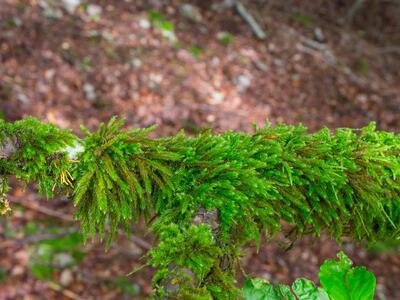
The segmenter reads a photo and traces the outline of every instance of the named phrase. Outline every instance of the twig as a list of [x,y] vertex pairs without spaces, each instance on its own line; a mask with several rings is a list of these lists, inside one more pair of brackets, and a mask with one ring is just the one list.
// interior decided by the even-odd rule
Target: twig
[[71,228],[67,229],[62,232],[55,234],[48,233],[44,233],[26,237],[27,238],[25,238],[21,240],[25,243],[35,243],[43,241],[61,238],[73,233],[77,233],[79,231],[75,228]]
[[[36,200],[35,196],[31,195],[29,201],[28,201],[11,196],[8,196],[8,198],[11,202],[19,204],[29,209],[33,210],[51,217],[54,217],[66,222],[75,222],[74,218],[70,215],[65,214],[61,212],[55,211],[46,207],[40,206],[35,202],[30,200]],[[138,237],[131,234],[130,237],[130,241],[138,245],[143,249],[148,250],[152,248],[151,244]],[[118,233],[122,234],[124,233],[121,229]]]
[[[142,248],[146,250],[149,250],[154,247],[149,243],[142,239],[132,234],[130,234],[129,238],[130,238],[129,240],[134,243],[138,245]],[[120,229],[118,231],[119,235],[126,235],[126,233],[124,230]]]
[[323,62],[339,71],[346,75],[352,82],[364,88],[370,88],[372,87],[368,86],[368,82],[362,78],[358,76],[349,68],[345,66],[341,66],[339,62],[337,60],[334,55],[328,55],[321,52],[308,47],[302,44],[298,44],[296,48],[298,50],[305,53],[309,54],[313,56],[319,56],[322,60]]
[[263,40],[267,38],[267,34],[263,31],[254,18],[247,10],[243,4],[239,1],[235,1],[235,7],[237,11],[244,19],[247,22],[258,39]]
[[131,241],[137,244],[141,247],[146,250],[150,250],[152,247],[152,245],[151,244],[136,236],[132,235],[131,234],[130,239]]
[[364,4],[365,0],[355,0],[354,4],[352,5],[347,14],[346,18],[348,22],[352,22],[352,21],[354,17],[358,11],[362,6]]
[[28,196],[29,200],[29,201],[12,196],[8,196],[8,198],[11,202],[16,203],[23,206],[27,208],[41,213],[49,216],[54,217],[66,222],[74,222],[74,220],[72,216],[64,214],[64,213],[56,211],[53,210],[43,206],[39,206],[34,200],[36,201],[35,196],[32,195]]
[[303,36],[298,32],[294,29],[288,26],[283,25],[285,32],[292,36],[296,37],[300,41],[296,45],[296,49],[304,53],[306,53],[315,57],[319,57],[325,64],[330,66],[334,68],[338,71],[347,76],[347,78],[357,85],[367,90],[374,91],[378,89],[370,85],[368,81],[354,73],[349,67],[343,66],[340,62],[336,57],[330,48],[325,44],[318,43],[311,40]]
[[309,47],[319,51],[325,51],[327,48],[325,44],[312,40],[303,36],[300,36],[300,41],[301,39],[302,43]]
[[69,228],[71,229],[67,229],[62,232],[56,234],[48,233],[34,234],[36,235],[28,236],[23,238],[15,239],[8,239],[0,245],[0,250],[3,249],[13,246],[15,244],[19,244],[23,245],[37,243],[43,241],[55,239],[64,237],[65,236],[78,231],[76,228]]

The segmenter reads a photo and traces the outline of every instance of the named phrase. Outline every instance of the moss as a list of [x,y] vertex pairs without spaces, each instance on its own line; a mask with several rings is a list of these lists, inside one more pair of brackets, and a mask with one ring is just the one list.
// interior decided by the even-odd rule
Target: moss
[[[0,122],[0,134],[2,145],[7,138],[17,141],[17,150],[11,157],[0,160],[1,175],[15,175],[24,182],[36,182],[43,193],[50,197],[58,190],[66,194],[72,192],[77,217],[81,222],[84,236],[99,234],[102,238],[108,230],[108,246],[122,224],[128,233],[131,227],[142,215],[151,222],[150,228],[159,238],[159,244],[148,253],[148,264],[158,268],[154,281],[155,297],[163,298],[170,294],[172,299],[189,299],[187,295],[192,295],[192,299],[232,299],[240,298],[235,284],[236,270],[240,260],[240,249],[250,243],[258,243],[263,233],[270,237],[287,228],[282,228],[283,220],[287,224],[292,239],[305,235],[319,235],[323,230],[339,241],[344,236],[350,236],[359,241],[372,243],[383,238],[399,238],[400,200],[400,135],[376,130],[373,123],[359,130],[341,128],[333,132],[323,129],[315,133],[307,133],[306,127],[281,125],[274,127],[255,128],[255,133],[229,132],[214,135],[211,130],[202,131],[196,137],[188,137],[182,132],[173,137],[151,139],[147,135],[154,128],[135,130],[121,130],[124,121],[113,119],[93,133],[82,127],[86,137],[78,142],[85,148],[74,161],[68,158],[64,148],[75,143],[79,140],[68,131],[29,118],[15,123]],[[218,213],[216,219],[198,218],[201,210]],[[177,287],[173,296],[167,287],[173,281]]]

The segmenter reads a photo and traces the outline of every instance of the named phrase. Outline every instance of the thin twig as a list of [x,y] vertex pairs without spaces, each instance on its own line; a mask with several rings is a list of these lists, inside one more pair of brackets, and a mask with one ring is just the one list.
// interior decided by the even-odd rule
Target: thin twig
[[235,3],[235,7],[237,11],[249,25],[254,33],[258,39],[263,40],[267,38],[267,34],[263,31],[257,22],[251,14],[249,13],[245,7],[240,1],[236,1]]
[[301,52],[306,53],[315,57],[319,57],[325,64],[330,66],[334,68],[338,71],[343,74],[354,83],[360,87],[372,91],[376,91],[378,88],[370,85],[368,81],[354,73],[349,67],[342,65],[328,45],[315,42],[312,42],[307,38],[303,36],[293,28],[284,25],[283,27],[286,33],[296,38],[301,42],[296,44],[296,49]]
[[70,229],[65,229],[65,230],[59,233],[55,234],[50,233],[34,234],[36,235],[26,237],[17,241],[21,241],[24,243],[35,243],[43,241],[56,239],[61,238],[73,233],[77,233],[78,232],[77,228],[68,228]]
[[[39,206],[34,200],[37,198],[33,195],[28,196],[29,201],[12,196],[8,196],[8,199],[12,202],[23,206],[28,209],[33,210],[51,217],[57,218],[63,221],[68,222],[75,222],[74,218],[70,215],[65,214],[51,209],[43,206]],[[151,244],[136,236],[132,234],[130,236],[130,241],[136,244],[146,251],[152,248]],[[118,233],[122,234],[125,232],[121,229]]]
[[54,217],[66,222],[74,222],[74,218],[70,215],[65,214],[61,212],[53,210],[43,206],[41,206],[35,201],[36,197],[32,195],[27,196],[27,197],[29,201],[27,201],[23,199],[12,196],[7,196],[8,199],[12,202],[23,206],[27,208],[49,216]]
[[355,0],[355,1],[349,10],[347,14],[346,18],[348,22],[352,22],[353,19],[359,10],[363,5],[365,1],[366,0]]
[[301,44],[298,44],[296,48],[298,50],[305,53],[309,54],[313,56],[319,56],[325,64],[326,64],[332,67],[338,71],[343,73],[344,74],[354,83],[364,88],[370,88],[372,87],[368,86],[368,82],[362,78],[358,76],[349,68],[345,66],[341,66],[339,62],[336,60],[335,56],[325,54],[321,52],[305,46]]
[[141,247],[146,250],[150,250],[153,246],[149,243],[138,237],[131,234],[130,236],[130,240],[135,243]]

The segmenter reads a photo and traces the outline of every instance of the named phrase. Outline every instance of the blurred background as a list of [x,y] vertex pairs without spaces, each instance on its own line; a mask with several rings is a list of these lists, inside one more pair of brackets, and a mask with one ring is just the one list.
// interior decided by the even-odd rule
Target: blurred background
[[[173,135],[182,127],[191,135],[211,126],[218,132],[229,130],[250,131],[253,123],[261,125],[267,122],[296,124],[300,122],[313,131],[323,127],[361,127],[375,120],[379,129],[400,132],[400,1],[394,0],[303,0],[254,0],[250,1],[216,0],[181,1],[143,0],[86,1],[80,0],[0,0],[0,117],[12,121],[31,115],[64,128],[72,128],[79,135],[79,125],[83,124],[92,129],[113,115],[126,116],[128,127],[143,127],[158,123],[157,136]],[[99,242],[82,243],[78,224],[73,221],[73,207],[67,198],[46,201],[38,197],[32,185],[25,190],[15,184],[9,198],[15,211],[11,218],[0,218],[0,299],[143,299],[151,293],[151,269],[147,268],[130,277],[124,275],[143,262],[141,258],[151,246],[152,238],[139,223],[130,239],[122,236],[107,253]],[[244,268],[249,274],[290,284],[299,275],[316,280],[319,266],[325,258],[331,258],[341,248],[358,264],[366,265],[377,277],[377,299],[400,299],[400,255],[398,243],[388,241],[367,249],[345,240],[341,246],[324,236],[319,239],[301,239],[289,251],[284,237],[278,237],[274,243],[262,246],[259,252],[247,250],[243,259]]]

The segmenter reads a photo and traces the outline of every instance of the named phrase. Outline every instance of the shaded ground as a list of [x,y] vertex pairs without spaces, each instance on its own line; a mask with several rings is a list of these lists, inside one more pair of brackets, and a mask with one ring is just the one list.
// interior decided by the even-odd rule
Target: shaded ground
[[[256,41],[245,21],[223,1],[193,1],[194,14],[182,13],[182,1],[98,1],[78,7],[71,13],[58,1],[34,1],[0,0],[0,112],[9,121],[29,115],[77,130],[82,122],[91,128],[115,114],[126,116],[128,127],[139,127],[159,124],[158,135],[174,134],[180,127],[194,133],[205,127],[213,127],[217,130],[250,130],[253,122],[262,125],[265,121],[295,123],[300,121],[312,130],[323,127],[361,127],[374,119],[380,128],[398,132],[400,128],[400,84],[399,24],[395,22],[397,7],[385,7],[371,20],[363,9],[354,18],[352,25],[340,19],[349,7],[331,4],[327,7],[293,1],[292,5],[250,0],[247,6],[269,35],[265,41]],[[43,280],[38,280],[38,274],[32,266],[36,250],[49,249],[37,242],[46,237],[64,236],[72,211],[67,199],[59,199],[46,203],[40,200],[40,206],[26,207],[27,200],[35,197],[33,186],[25,192],[17,189],[11,199],[24,205],[7,221],[1,218],[0,242],[0,299],[117,299],[128,298],[141,299],[150,292],[150,269],[125,279],[124,275],[135,267],[148,246],[143,240],[151,239],[139,231],[134,234],[143,238],[137,242],[123,239],[106,254],[101,244],[74,245],[83,256],[70,265],[59,265]],[[300,275],[315,279],[319,265],[325,258],[333,257],[339,248],[335,242],[322,238],[318,241],[304,240],[288,253],[275,245],[263,246],[258,255],[250,251],[244,259],[245,267],[248,272],[288,283]],[[377,276],[382,299],[399,299],[400,257],[399,252],[374,254],[346,242],[343,247],[356,264],[366,264]],[[47,232],[45,224],[50,224],[62,232]],[[321,29],[324,38],[316,35],[316,27]],[[59,249],[52,257],[66,251]],[[48,207],[45,212],[37,207]]]

